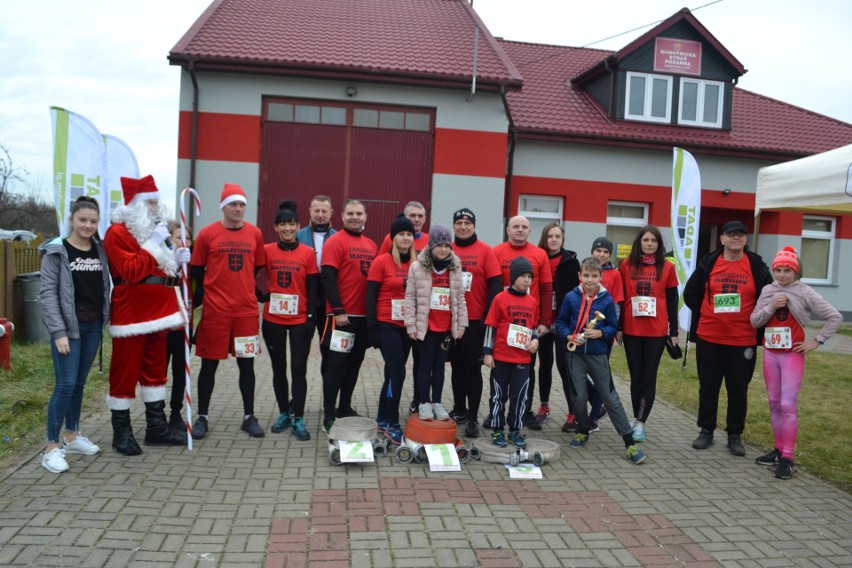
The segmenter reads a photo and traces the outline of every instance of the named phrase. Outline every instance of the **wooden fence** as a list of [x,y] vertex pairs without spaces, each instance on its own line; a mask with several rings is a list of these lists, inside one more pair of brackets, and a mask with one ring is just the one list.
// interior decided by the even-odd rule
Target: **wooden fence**
[[41,265],[41,256],[38,250],[39,245],[44,242],[44,236],[40,234],[37,238],[29,242],[19,241],[0,241],[0,289],[2,293],[0,297],[0,317],[4,317],[12,321],[21,334],[16,331],[15,336],[23,337],[23,301],[20,284],[17,280],[17,275],[40,271]]

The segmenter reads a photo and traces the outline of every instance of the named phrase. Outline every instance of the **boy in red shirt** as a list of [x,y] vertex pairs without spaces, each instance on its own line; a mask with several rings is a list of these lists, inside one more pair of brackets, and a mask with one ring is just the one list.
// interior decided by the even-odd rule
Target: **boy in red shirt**
[[530,382],[530,358],[538,349],[539,300],[527,293],[534,277],[532,264],[524,257],[517,257],[510,264],[510,286],[494,298],[485,321],[486,328],[483,350],[483,364],[491,369],[490,421],[487,425],[493,430],[492,441],[497,447],[507,447],[504,431],[504,409],[508,399],[509,405],[508,421],[510,430],[509,439],[517,448],[526,448],[526,441],[520,431],[527,408],[527,393]]

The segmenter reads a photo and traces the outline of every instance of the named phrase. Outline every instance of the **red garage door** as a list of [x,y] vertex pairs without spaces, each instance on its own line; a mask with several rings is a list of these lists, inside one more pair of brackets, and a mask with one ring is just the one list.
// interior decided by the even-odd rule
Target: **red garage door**
[[430,210],[434,139],[434,112],[430,109],[390,107],[284,99],[267,99],[264,105],[260,183],[259,225],[267,242],[276,240],[273,224],[279,202],[284,199],[296,200],[303,226],[309,222],[308,208],[311,198],[318,194],[331,196],[334,210],[333,225],[339,229],[343,202],[350,197],[365,202],[368,215],[366,234],[380,244],[394,216],[400,212],[408,201],[420,201]]

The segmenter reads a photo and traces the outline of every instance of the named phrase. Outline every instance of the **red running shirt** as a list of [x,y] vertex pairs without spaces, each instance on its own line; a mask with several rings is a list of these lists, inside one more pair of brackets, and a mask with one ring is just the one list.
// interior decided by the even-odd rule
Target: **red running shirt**
[[240,229],[228,229],[219,221],[205,227],[198,233],[193,250],[191,260],[191,265],[205,267],[203,308],[205,312],[223,316],[238,317],[257,316],[258,309],[255,291],[255,269],[266,265],[266,256],[261,231],[253,225],[245,221]]
[[[626,260],[619,267],[624,285],[623,332],[629,335],[645,337],[668,337],[669,331],[666,290],[672,287],[677,287],[678,283],[674,264],[668,261],[664,262],[662,275],[660,280],[656,280],[656,266],[643,265],[635,276],[632,268]],[[655,297],[655,316],[634,316],[633,297]]]
[[[315,251],[309,246],[301,244],[291,251],[281,249],[277,243],[265,244],[267,262],[266,269],[270,299],[264,306],[263,319],[277,324],[292,325],[304,323],[307,319],[307,293],[306,280],[307,276],[318,274]],[[293,314],[285,313],[293,309],[291,298],[277,299],[271,294],[281,294],[287,296],[297,296],[297,313]],[[274,310],[282,313],[270,313]]]
[[368,281],[380,283],[377,300],[376,313],[377,321],[387,324],[391,324],[400,327],[404,327],[404,321],[399,319],[393,320],[393,300],[398,300],[397,304],[403,307],[402,313],[404,317],[404,307],[405,291],[411,260],[403,263],[398,267],[395,263],[392,254],[387,253],[378,255],[369,270]]
[[478,240],[471,245],[463,247],[453,244],[453,251],[460,259],[463,272],[470,276],[463,274],[463,279],[470,278],[469,291],[467,283],[465,296],[468,312],[468,319],[479,321],[483,320],[488,293],[488,279],[502,276],[501,269],[493,250],[489,245]]
[[336,233],[326,241],[323,248],[322,261],[322,266],[328,266],[337,269],[337,284],[343,306],[332,306],[327,301],[327,314],[332,314],[332,308],[342,307],[348,315],[361,316],[366,316],[366,286],[368,273],[371,265],[376,256],[376,245],[372,240],[363,235],[355,236],[344,230]]
[[492,355],[496,361],[519,364],[529,364],[531,359],[530,352],[518,347],[510,346],[508,340],[510,324],[516,324],[532,330],[537,326],[540,318],[538,301],[530,295],[518,296],[504,290],[496,296],[492,303],[485,321],[486,325],[495,328],[494,346]]
[[[533,266],[533,280],[529,290],[529,294],[540,301],[540,310],[548,309],[548,317],[552,308],[552,297],[541,299],[540,284],[550,284],[551,294],[553,279],[549,265],[549,260],[544,250],[528,242],[520,248],[507,241],[494,247],[494,252],[501,267],[503,284],[504,289],[510,287],[510,264],[516,257],[525,257]],[[543,317],[542,323],[549,326],[552,321],[548,321]]]
[[[723,255],[720,255],[712,268],[708,279],[706,291],[700,309],[700,316],[697,333],[700,338],[709,342],[725,345],[746,347],[757,344],[756,331],[750,324],[750,317],[756,302],[756,289],[752,274],[750,261],[746,255],[736,261],[725,260]],[[730,298],[738,297],[738,303],[716,299],[717,295],[726,295]],[[728,311],[731,307],[724,308],[724,304],[733,305],[739,303],[738,311]]]
[[[447,268],[443,273],[439,274],[433,270],[431,274],[432,280],[432,293],[430,299],[430,308],[428,322],[428,327],[430,331],[437,332],[445,332],[451,329],[452,321],[452,306],[449,295],[449,289],[450,283],[449,276],[450,272]],[[447,309],[439,309],[431,305],[432,299],[436,298],[436,288],[442,288],[446,289],[445,302],[440,302],[442,306],[446,306]]]

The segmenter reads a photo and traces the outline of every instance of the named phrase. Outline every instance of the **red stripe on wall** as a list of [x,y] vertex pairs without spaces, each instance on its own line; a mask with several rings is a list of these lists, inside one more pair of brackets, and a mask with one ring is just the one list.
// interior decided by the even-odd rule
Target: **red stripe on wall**
[[[201,112],[198,116],[197,159],[206,160],[260,163],[260,116]],[[179,123],[178,159],[191,159],[192,115],[191,111],[180,111]]]
[[434,172],[444,174],[465,175],[502,178],[506,176],[506,161],[508,137],[506,133],[502,133],[436,128],[435,134]]

